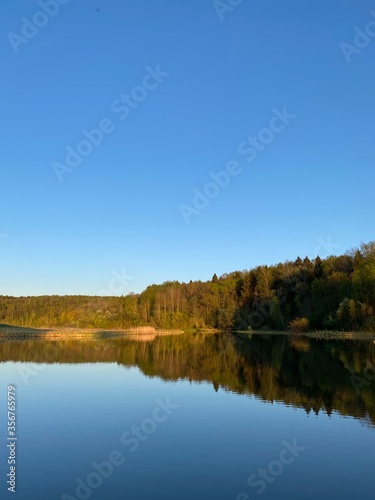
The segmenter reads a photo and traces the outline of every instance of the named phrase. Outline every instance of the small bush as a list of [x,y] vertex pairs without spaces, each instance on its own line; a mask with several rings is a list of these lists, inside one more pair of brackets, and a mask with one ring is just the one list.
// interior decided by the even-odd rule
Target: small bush
[[309,328],[309,321],[307,318],[303,317],[304,318],[296,318],[289,323],[289,329],[294,333],[301,333],[305,331]]

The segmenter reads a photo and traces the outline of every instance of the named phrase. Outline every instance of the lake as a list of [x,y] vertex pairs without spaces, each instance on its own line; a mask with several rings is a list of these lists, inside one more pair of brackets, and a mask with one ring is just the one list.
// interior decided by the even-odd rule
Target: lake
[[[303,336],[272,335],[190,334],[158,337],[148,342],[123,339],[50,341],[36,340],[0,342],[0,456],[1,468],[0,497],[33,500],[75,499],[184,500],[314,499],[319,498],[374,499],[375,401],[375,346],[373,341],[345,340],[320,340]],[[16,399],[16,494],[8,492],[9,455],[7,419],[7,386],[13,386]]]

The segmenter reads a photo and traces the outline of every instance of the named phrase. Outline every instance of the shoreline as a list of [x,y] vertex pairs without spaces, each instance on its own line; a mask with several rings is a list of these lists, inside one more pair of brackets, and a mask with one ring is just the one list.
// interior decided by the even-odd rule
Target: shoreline
[[[132,340],[153,340],[158,336],[163,336],[180,335],[189,332],[197,334],[215,334],[224,333],[223,331],[211,329],[188,330],[170,329],[158,329],[154,327],[135,327],[127,329],[110,329],[88,328],[66,327],[24,327],[9,325],[0,325],[0,340],[26,340],[30,339],[53,340],[101,340],[121,338]],[[292,338],[305,337],[320,339],[359,340],[373,340],[375,343],[375,332],[353,332],[331,331],[327,330],[298,333],[287,331],[254,331],[229,331],[225,333],[235,334],[251,338],[252,335],[285,335]]]
[[10,325],[0,325],[0,339],[13,340],[26,340],[31,339],[54,340],[68,340],[72,339],[81,340],[102,340],[118,338],[124,338],[133,339],[137,338],[150,339],[159,336],[176,335],[183,334],[184,330],[174,330],[159,329],[148,327],[144,329],[141,327],[137,327],[123,330],[119,329],[79,328],[73,327],[21,327]]

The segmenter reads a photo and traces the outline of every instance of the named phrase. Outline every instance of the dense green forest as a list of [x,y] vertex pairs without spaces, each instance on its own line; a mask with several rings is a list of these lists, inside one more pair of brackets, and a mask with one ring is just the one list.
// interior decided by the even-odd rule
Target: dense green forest
[[[210,382],[216,391],[220,388],[241,394],[253,394],[265,401],[277,401],[318,414],[321,410],[329,414],[333,411],[360,419],[367,425],[375,425],[375,394],[373,387],[375,360],[375,345],[371,342],[333,340],[323,341],[300,336],[236,334],[213,334],[187,333],[183,335],[157,337],[152,342],[135,342],[125,339],[112,339],[100,341],[84,341],[72,340],[62,341],[28,340],[20,342],[8,341],[0,342],[0,361],[11,361],[34,363],[116,363],[120,366],[138,366],[147,377],[159,377],[167,381],[182,379],[199,382]],[[31,383],[39,371],[28,365],[21,366],[19,372]]]
[[284,330],[291,328],[297,331],[307,329],[323,329],[375,331],[375,242],[370,242],[339,256],[331,256],[325,259],[318,257],[312,260],[306,257],[270,266],[259,266],[250,270],[238,271],[218,277],[214,275],[211,280],[206,282],[198,281],[186,283],[175,281],[147,287],[142,293],[118,297],[66,296],[12,297],[0,296],[0,322],[14,325],[39,327],[48,326],[86,327],[123,329],[134,326],[147,325],[164,328],[208,328],[245,330],[268,329]]

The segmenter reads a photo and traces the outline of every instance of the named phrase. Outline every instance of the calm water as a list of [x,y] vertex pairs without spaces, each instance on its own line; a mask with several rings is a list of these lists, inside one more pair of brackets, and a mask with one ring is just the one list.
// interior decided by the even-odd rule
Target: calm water
[[[0,342],[0,459],[1,463],[0,498],[17,498],[30,500],[79,499],[221,500],[276,499],[374,499],[375,415],[375,347],[373,342],[345,341],[320,341],[302,337],[292,340],[286,336],[239,336],[224,335],[188,335],[158,338],[151,342],[133,342],[124,340],[51,342],[44,341]],[[10,382],[17,388],[17,494],[7,493],[7,445],[6,390]]]

